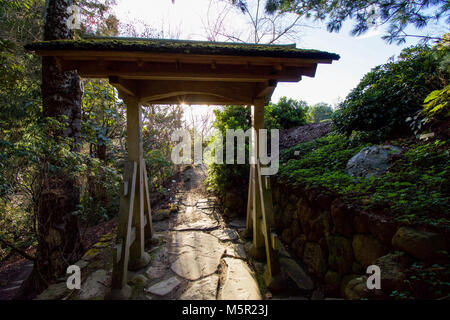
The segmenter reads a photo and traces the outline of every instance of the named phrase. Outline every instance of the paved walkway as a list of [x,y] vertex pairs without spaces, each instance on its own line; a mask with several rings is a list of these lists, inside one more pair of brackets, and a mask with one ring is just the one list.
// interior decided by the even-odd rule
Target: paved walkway
[[152,249],[152,261],[145,271],[132,275],[145,281],[144,289],[145,295],[141,298],[150,299],[185,299],[202,300],[229,299],[233,300],[261,299],[261,294],[253,273],[248,264],[243,242],[239,239],[238,230],[245,228],[245,219],[235,220],[228,225],[223,220],[219,210],[216,198],[207,196],[202,182],[206,175],[205,169],[201,167],[194,167],[184,171],[184,189],[178,192],[172,206],[179,208],[176,213],[169,213],[169,209],[154,213],[154,228],[156,236],[160,238],[160,246]]

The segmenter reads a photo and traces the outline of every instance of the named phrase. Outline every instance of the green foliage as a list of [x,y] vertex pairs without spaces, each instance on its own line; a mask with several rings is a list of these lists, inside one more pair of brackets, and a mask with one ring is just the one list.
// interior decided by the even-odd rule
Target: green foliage
[[89,226],[98,224],[99,222],[106,221],[117,215],[119,209],[120,193],[120,187],[122,180],[119,170],[114,167],[106,165],[103,161],[95,158],[85,158],[83,163],[86,163],[86,169],[80,177],[84,181],[80,199],[79,209],[77,213],[81,216],[82,221]]
[[444,84],[443,89],[432,91],[425,99],[424,104],[424,108],[421,113],[428,123],[433,120],[441,120],[446,121],[450,116],[450,90],[449,77],[445,77],[450,73],[450,33],[448,33],[443,36],[443,40],[437,43],[434,47],[437,56],[443,57],[440,60],[439,71],[444,75]]
[[417,112],[423,108],[423,101],[432,90],[441,88],[443,79],[449,78],[449,69],[444,72],[439,70],[439,65],[446,55],[445,51],[439,52],[426,46],[415,46],[403,50],[398,59],[377,67],[367,74],[363,78],[356,88],[351,91],[339,108],[333,115],[334,128],[339,132],[349,135],[354,131],[365,131],[376,137],[381,141],[390,136],[410,133],[409,127],[405,121],[408,117],[414,117]]
[[[317,0],[266,0],[266,11],[273,12],[277,10],[284,12],[293,12],[303,17],[310,18],[322,21],[326,20],[328,32],[337,32],[341,29],[343,22],[349,19],[353,19],[354,25],[351,31],[352,35],[360,35],[364,33],[374,26],[389,24],[387,33],[381,37],[389,43],[396,42],[399,44],[405,42],[408,35],[405,31],[408,26],[412,25],[417,29],[422,29],[430,23],[436,23],[442,19],[449,23],[450,21],[450,6],[447,0],[427,0],[419,1],[399,0],[383,1],[361,0],[345,0],[339,1]],[[245,7],[246,1],[241,0],[237,3]],[[424,36],[425,41],[431,37]]]
[[[246,187],[248,183],[249,168],[248,163],[248,142],[247,140],[246,151],[246,164],[220,164],[212,163],[209,167],[208,172],[208,176],[206,180],[207,190],[216,192],[222,196],[224,192],[229,189]],[[214,128],[220,131],[225,139],[226,135],[225,133],[227,129],[241,129],[245,131],[251,127],[251,115],[249,110],[243,106],[228,106],[220,110],[214,110],[215,118],[213,125]]]
[[[220,194],[229,189],[242,189],[241,192],[245,192],[248,184],[249,170],[249,160],[248,156],[249,150],[248,139],[246,139],[245,153],[245,164],[210,164],[208,175],[206,182],[208,190],[216,192]],[[282,97],[277,104],[269,103],[265,108],[264,120],[266,129],[286,129],[306,124],[306,118],[307,104],[303,101],[298,101]],[[212,126],[221,132],[225,143],[226,133],[226,129],[242,129],[244,132],[251,127],[251,114],[249,109],[242,106],[228,106],[220,110],[215,110],[215,120]]]
[[329,104],[325,103],[317,103],[309,108],[308,111],[308,119],[310,122],[317,123],[321,122],[325,120],[331,119],[332,113],[333,115],[333,110],[331,106]]
[[450,85],[449,85],[440,90],[435,90],[430,93],[426,98],[424,102],[425,103],[423,112],[426,118],[448,118],[450,115]]
[[161,192],[163,189],[163,184],[173,173],[173,163],[168,160],[163,154],[161,150],[157,149],[148,151],[145,155],[145,158],[147,169],[149,176],[149,182],[151,190],[155,192]]
[[342,135],[328,135],[328,136],[304,143],[299,144],[286,150],[281,154],[280,159],[282,165],[280,168],[280,176],[287,177],[289,182],[303,185],[307,187],[325,186],[331,190],[338,192],[345,185],[350,184],[353,179],[344,173],[346,164],[351,157],[367,145],[354,143]]
[[445,297],[447,292],[448,294],[450,287],[450,265],[431,264],[426,264],[422,262],[414,262],[405,270],[406,278],[404,281],[404,289],[400,290],[393,290],[389,296],[396,300],[428,299],[439,299]]
[[106,150],[111,148],[113,144],[113,140],[122,138],[125,124],[125,110],[123,102],[118,99],[116,91],[111,85],[104,81],[98,80],[89,80],[84,85],[84,92],[82,100],[82,135],[83,141],[89,143],[90,147],[90,154],[103,160],[106,160]]
[[27,247],[35,243],[36,238],[35,229],[37,206],[42,190],[40,183],[42,176],[61,174],[70,177],[82,177],[86,169],[85,164],[86,160],[83,155],[73,151],[73,143],[71,139],[61,137],[57,139],[48,139],[49,132],[63,130],[66,125],[51,118],[44,119],[40,118],[22,129],[21,139],[15,142],[0,141],[0,166],[1,170],[0,181],[0,198],[2,202],[0,209],[0,224],[2,231],[0,235],[6,240],[20,247]]
[[306,124],[306,112],[308,108],[307,103],[303,101],[299,101],[289,98],[281,97],[278,103],[276,104],[269,103],[265,108],[265,127],[269,129],[275,128],[282,129],[288,129],[294,127],[300,126]]
[[281,158],[280,176],[289,183],[301,185],[307,188],[320,188],[341,196],[345,199],[358,202],[361,206],[369,210],[374,210],[379,213],[394,214],[398,220],[408,223],[418,222],[450,228],[450,222],[446,214],[450,209],[449,187],[450,183],[450,158],[448,142],[439,141],[422,144],[411,144],[401,145],[408,150],[397,160],[385,174],[377,177],[355,179],[345,173],[346,164],[350,158],[364,147],[369,145],[356,140],[351,140],[342,135],[329,135],[310,142],[300,144],[283,152]]

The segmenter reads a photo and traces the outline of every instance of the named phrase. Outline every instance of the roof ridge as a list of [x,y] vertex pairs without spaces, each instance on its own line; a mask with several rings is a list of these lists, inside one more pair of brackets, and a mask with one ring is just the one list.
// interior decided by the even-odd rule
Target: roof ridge
[[[254,44],[256,43],[238,42],[230,42],[210,41],[202,40],[180,39],[156,38],[125,37],[103,36],[96,36],[87,34],[83,34],[80,38],[87,40],[117,40],[140,41],[161,41],[187,43],[202,43],[206,44],[227,45],[240,45],[257,46],[280,47],[296,48],[296,43],[288,44],[270,44],[260,43]],[[66,38],[61,40],[67,40]]]

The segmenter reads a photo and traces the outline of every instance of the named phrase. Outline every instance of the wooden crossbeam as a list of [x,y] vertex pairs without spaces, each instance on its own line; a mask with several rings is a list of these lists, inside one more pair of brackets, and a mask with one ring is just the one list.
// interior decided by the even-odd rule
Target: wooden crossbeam
[[311,74],[315,65],[286,67],[282,70],[276,73],[270,65],[265,66],[225,65],[218,65],[212,73],[210,64],[185,63],[178,66],[173,63],[153,62],[149,62],[140,67],[133,61],[105,61],[105,65],[99,66],[97,61],[88,61],[66,60],[62,59],[60,63],[63,71],[70,70],[76,70],[80,76],[90,78],[103,78],[111,76],[116,76],[124,79],[157,80],[215,81],[259,82],[274,79],[279,81],[292,82],[299,82],[302,74]]
[[[114,259],[113,266],[112,289],[121,289],[127,286],[127,278],[129,255],[132,237],[132,215],[134,204],[134,199],[136,188],[137,162],[125,162],[124,167],[124,172],[120,204],[119,211],[118,234],[117,232],[116,244],[117,256],[120,256],[120,259]],[[131,189],[129,193],[125,194],[125,185],[131,185]]]
[[262,217],[261,218],[261,228],[264,238],[266,252],[267,268],[265,277],[270,281],[280,274],[280,268],[278,260],[278,256],[276,248],[276,245],[273,244],[276,237],[273,231],[273,210],[272,197],[270,187],[270,183],[267,183],[268,177],[262,177],[261,172],[260,163],[256,164],[259,183],[260,192],[259,192],[261,204]]
[[110,76],[109,79],[109,83],[118,89],[118,90],[131,96],[136,96],[137,87],[136,83],[132,80],[129,80],[123,79],[117,76]]

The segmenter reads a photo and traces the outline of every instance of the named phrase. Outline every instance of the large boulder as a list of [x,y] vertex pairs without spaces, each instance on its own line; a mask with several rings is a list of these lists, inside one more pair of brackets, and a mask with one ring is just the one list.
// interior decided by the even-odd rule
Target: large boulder
[[298,207],[299,211],[298,211],[301,228],[309,241],[318,242],[322,238],[329,234],[331,229],[331,214],[327,211],[323,211],[317,208],[312,208],[309,203],[304,198],[299,201]]
[[376,259],[386,254],[386,248],[378,241],[374,237],[370,235],[362,234],[358,234],[354,236],[352,244],[353,249],[356,260],[364,267],[374,264]]
[[391,145],[383,145],[379,146],[372,146],[364,148],[350,159],[347,164],[346,168],[347,172],[350,176],[359,177],[367,177],[380,175],[386,171],[390,164],[390,155],[395,154],[401,153],[402,149]]
[[352,219],[353,221],[353,214],[343,202],[337,199],[331,204],[331,215],[333,223],[333,232],[341,234],[345,236],[350,236],[353,232]]
[[106,290],[111,280],[111,274],[107,271],[103,269],[99,269],[92,273],[81,285],[81,289],[78,293],[78,298],[82,300],[99,299],[103,299],[106,293]]
[[323,276],[325,274],[327,267],[324,253],[320,245],[316,243],[309,242],[305,244],[304,252],[303,261],[308,267],[309,271],[319,276]]
[[306,236],[303,234],[299,236],[292,242],[291,248],[292,246],[292,249],[297,256],[297,257],[302,258],[303,256],[304,248],[307,241]]
[[367,287],[367,278],[366,276],[362,276],[353,279],[348,282],[344,289],[344,297],[347,299],[354,300],[358,300],[366,298],[370,296],[371,292]]
[[334,296],[339,294],[339,290],[341,281],[341,277],[339,273],[335,271],[329,269],[325,275],[324,280],[326,284],[326,288],[327,294],[330,294]]
[[392,245],[397,249],[402,250],[408,253],[417,258],[422,260],[431,258],[436,255],[440,251],[445,250],[445,245],[444,241],[440,235],[435,233],[423,231],[419,231],[412,228],[406,227],[401,227],[397,232],[392,239]]
[[351,241],[343,237],[339,236],[333,236],[328,239],[329,256],[328,259],[328,264],[332,269],[337,271],[341,275],[349,274],[352,270],[352,266],[354,261],[352,246]]
[[393,252],[381,257],[376,260],[375,264],[380,267],[381,275],[381,289],[384,293],[388,295],[394,290],[401,290],[406,286],[404,281],[406,278],[405,270],[409,261],[409,260],[406,254],[402,252]]

